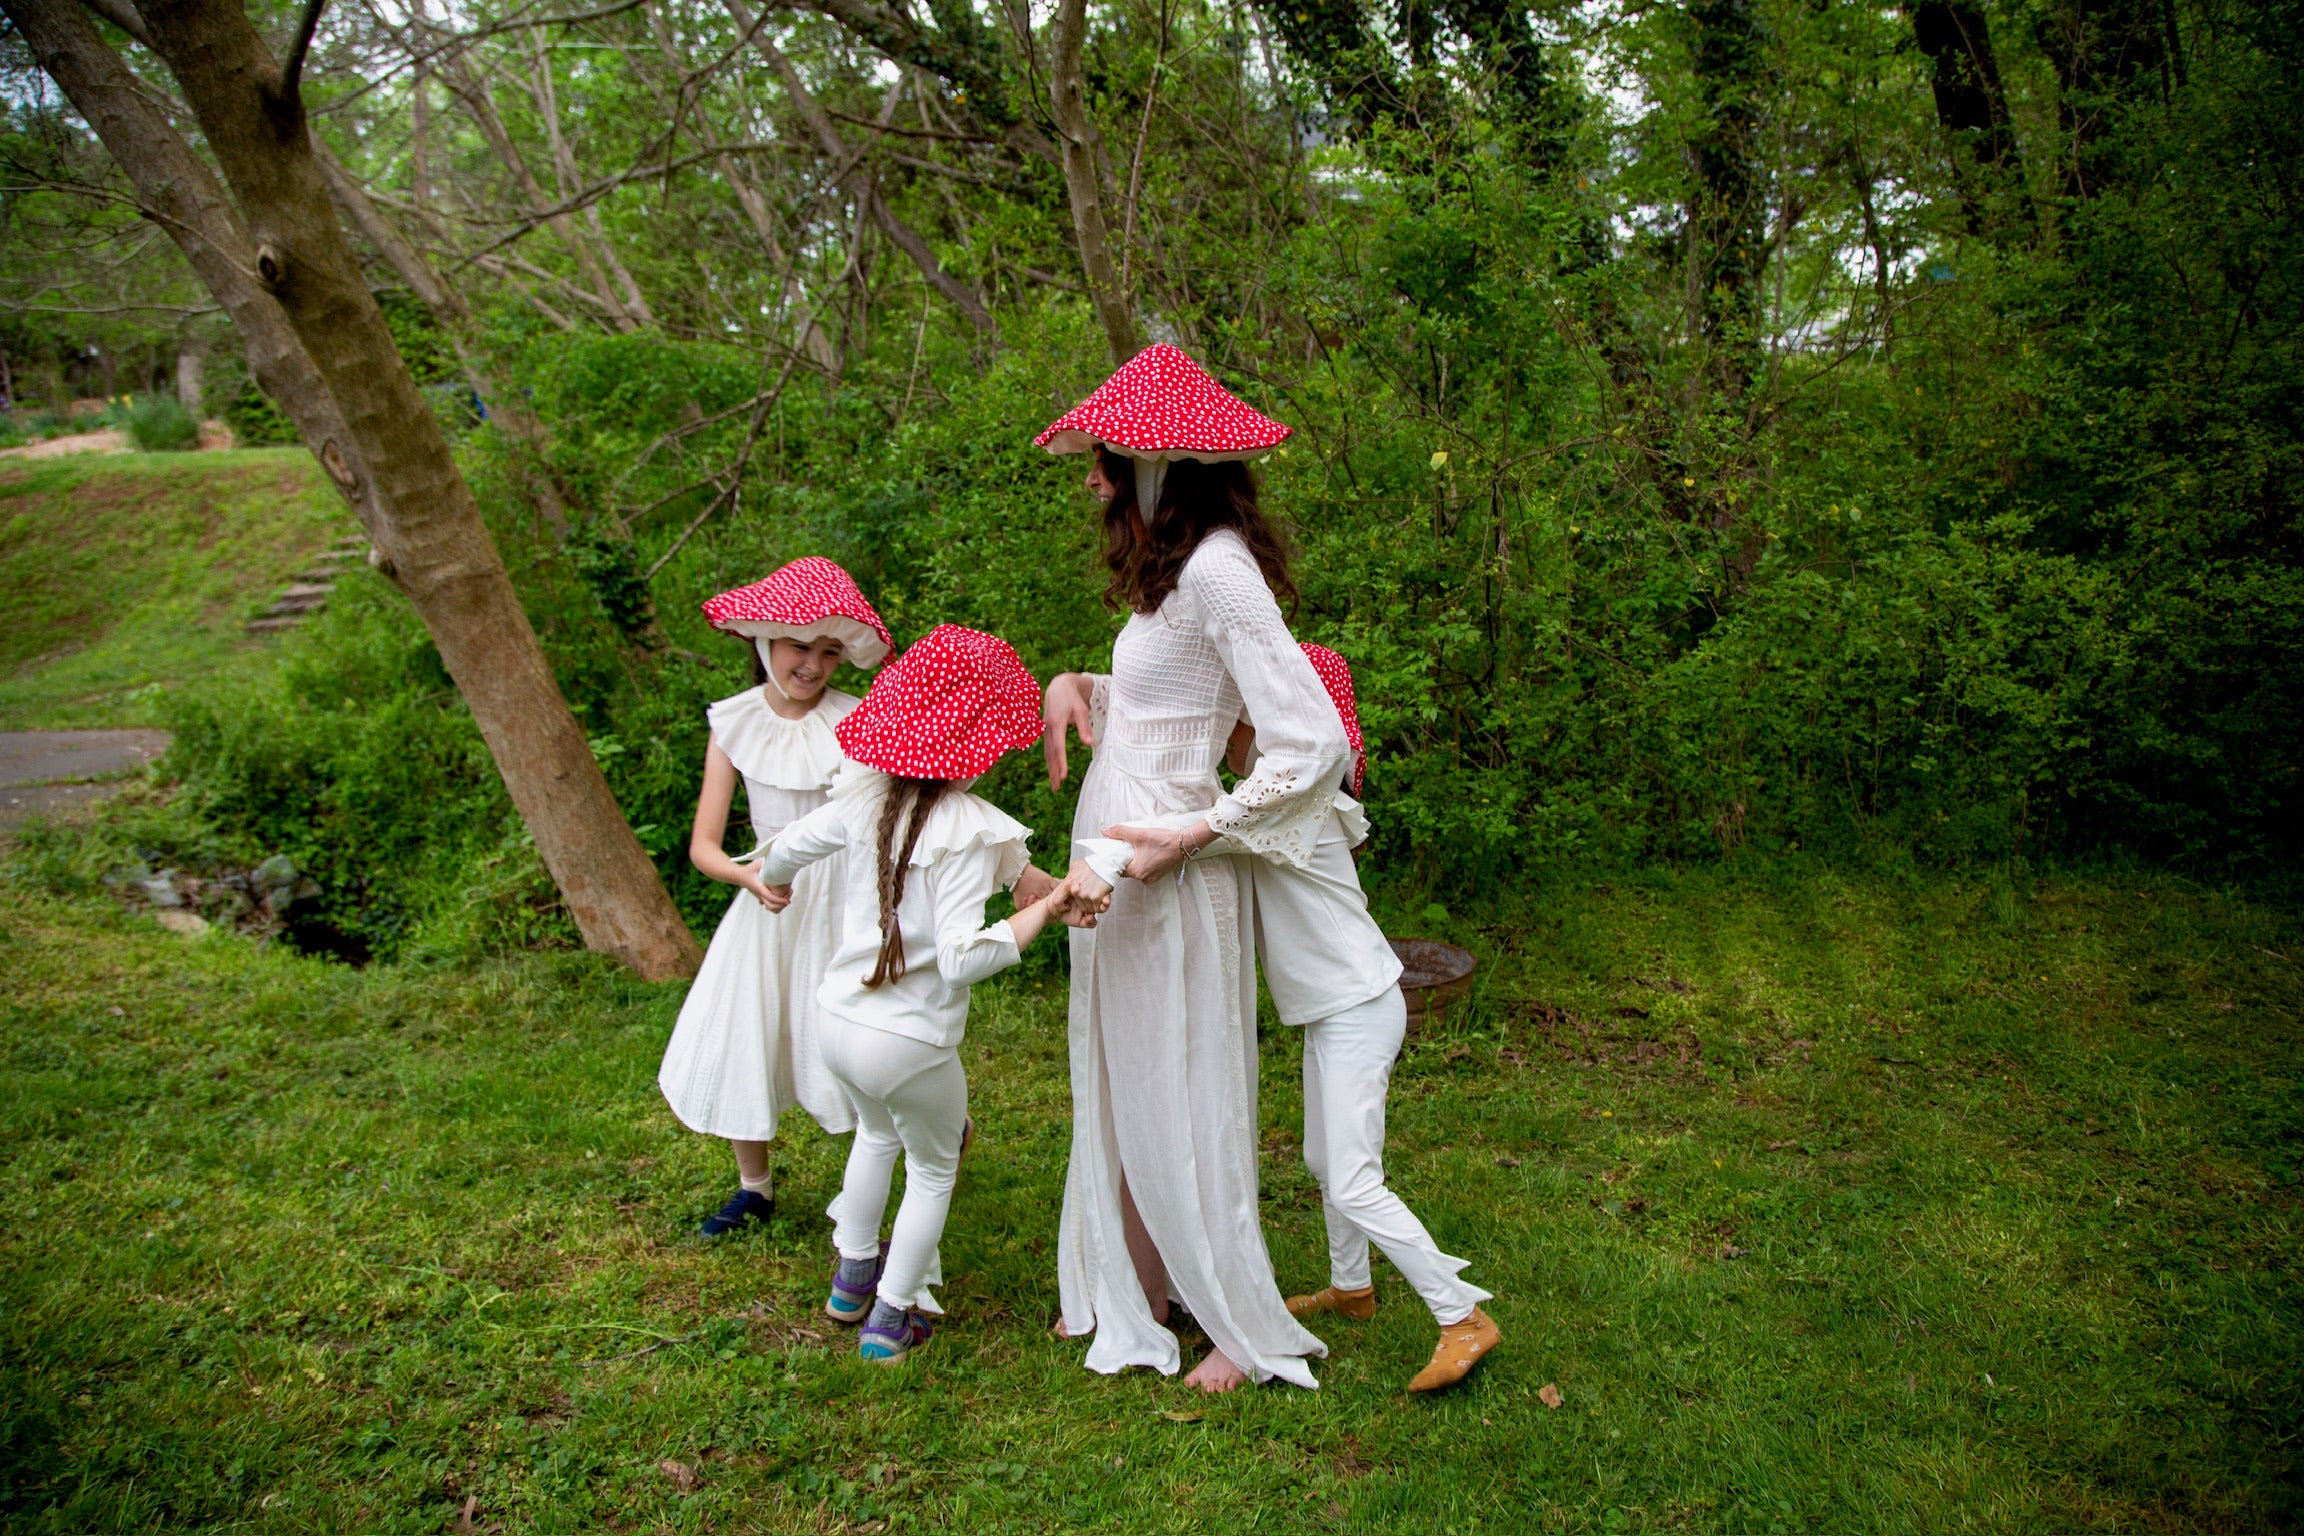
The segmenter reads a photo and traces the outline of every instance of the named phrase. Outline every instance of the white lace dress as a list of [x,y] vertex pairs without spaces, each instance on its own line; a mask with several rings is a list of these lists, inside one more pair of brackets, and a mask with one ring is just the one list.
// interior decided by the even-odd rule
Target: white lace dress
[[[677,1118],[693,1131],[736,1140],[771,1140],[782,1111],[796,1103],[830,1133],[853,1129],[854,1110],[820,1058],[817,991],[837,943],[846,854],[833,854],[796,877],[792,903],[781,916],[770,914],[749,891],[738,890],[715,933],[674,1028],[659,1073],[659,1086]],[[768,707],[762,685],[709,707],[712,738],[742,774],[753,831],[761,843],[825,803],[834,774],[844,760],[833,729],[860,701],[828,687],[810,714],[788,721]]]
[[[1220,1349],[1252,1377],[1315,1385],[1307,1358],[1326,1348],[1285,1311],[1259,1225],[1254,1033],[1255,983],[1249,887],[1229,859],[1205,858],[1151,885],[1123,879],[1095,930],[1071,930],[1073,969],[1069,1030],[1075,1129],[1059,1239],[1059,1282],[1067,1332],[1093,1335],[1086,1364],[1106,1373],[1141,1364],[1172,1373],[1181,1363],[1177,1337],[1154,1321],[1126,1252],[1120,1213],[1121,1172],[1181,1300]],[[1082,784],[1074,837],[1095,838],[1105,827],[1197,810],[1244,851],[1304,866],[1332,810],[1348,749],[1334,707],[1290,633],[1243,539],[1226,529],[1203,540],[1157,613],[1133,615],[1115,643],[1112,675],[1096,684],[1095,758]],[[1215,775],[1225,739],[1244,706],[1257,722],[1261,761],[1228,795]]]

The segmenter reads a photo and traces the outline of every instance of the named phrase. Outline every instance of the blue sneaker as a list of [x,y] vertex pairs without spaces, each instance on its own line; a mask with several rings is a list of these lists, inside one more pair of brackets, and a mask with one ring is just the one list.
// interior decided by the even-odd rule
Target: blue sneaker
[[773,1201],[754,1192],[740,1189],[719,1210],[701,1224],[700,1231],[705,1238],[717,1238],[737,1230],[748,1222],[768,1223],[774,1212]]
[[884,1327],[878,1320],[862,1329],[859,1340],[859,1357],[880,1364],[894,1364],[902,1361],[912,1352],[927,1343],[932,1336],[933,1327],[927,1315],[916,1309],[907,1309],[899,1315],[901,1321]]
[[825,1312],[835,1322],[851,1326],[861,1323],[870,1315],[880,1277],[884,1268],[890,1241],[883,1239],[877,1256],[870,1261],[869,1272],[843,1274],[852,1264],[835,1253],[835,1265]]

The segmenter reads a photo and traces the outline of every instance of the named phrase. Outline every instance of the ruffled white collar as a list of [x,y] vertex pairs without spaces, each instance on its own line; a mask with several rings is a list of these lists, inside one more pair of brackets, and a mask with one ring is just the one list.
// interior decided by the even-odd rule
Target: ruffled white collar
[[713,739],[747,780],[769,787],[794,791],[826,789],[844,759],[833,729],[861,701],[837,689],[826,688],[813,709],[798,719],[786,719],[769,707],[763,686],[757,686],[711,705],[706,711]]
[[[930,813],[913,848],[910,866],[922,867],[948,856],[981,846],[999,850],[997,881],[1002,890],[1012,886],[1029,861],[1026,845],[1032,830],[989,802],[963,789],[947,792]],[[880,802],[892,780],[885,773],[851,760],[847,761],[830,786],[830,799],[845,806],[852,837],[868,847],[876,837]]]

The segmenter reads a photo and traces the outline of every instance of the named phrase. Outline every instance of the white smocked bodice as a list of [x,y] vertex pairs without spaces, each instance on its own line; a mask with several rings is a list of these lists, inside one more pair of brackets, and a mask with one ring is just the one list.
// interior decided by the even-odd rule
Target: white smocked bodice
[[[1347,760],[1348,747],[1333,704],[1289,631],[1251,551],[1236,531],[1210,533],[1186,563],[1175,589],[1152,614],[1133,614],[1115,642],[1112,674],[1095,686],[1092,725],[1097,741],[1093,774],[1116,774],[1154,787],[1158,810],[1207,808],[1209,824],[1245,850],[1301,867],[1308,863]],[[1245,711],[1255,722],[1260,755],[1253,772],[1223,793],[1215,772],[1231,728]],[[1152,806],[1114,807],[1137,814]],[[1082,825],[1080,834],[1093,836],[1099,827]]]

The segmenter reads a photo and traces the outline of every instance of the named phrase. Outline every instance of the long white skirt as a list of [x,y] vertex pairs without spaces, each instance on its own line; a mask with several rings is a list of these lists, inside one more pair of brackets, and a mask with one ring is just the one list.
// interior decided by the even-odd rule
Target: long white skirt
[[[1075,1337],[1094,1331],[1086,1364],[1104,1373],[1142,1364],[1172,1374],[1181,1365],[1178,1338],[1154,1320],[1125,1247],[1120,1201],[1122,1175],[1168,1272],[1172,1298],[1186,1305],[1216,1346],[1253,1378],[1317,1385],[1305,1356],[1324,1356],[1327,1348],[1289,1314],[1275,1281],[1259,1214],[1252,916],[1231,861],[1212,857],[1153,885],[1123,879],[1095,929],[1071,929],[1073,970],[1069,1029],[1074,1131],[1059,1238],[1059,1284],[1066,1330]],[[1187,808],[1180,800],[1212,801],[1214,790],[1129,779],[1099,760],[1085,779],[1075,823],[1077,836]]]
[[659,1073],[659,1086],[676,1117],[691,1130],[734,1140],[765,1141],[773,1138],[781,1112],[797,1102],[826,1132],[843,1133],[855,1126],[854,1109],[820,1056],[818,988],[834,946],[846,854],[836,854],[802,871],[794,883],[794,900],[782,914],[771,914],[747,891],[738,890],[713,937],[669,1041]]

